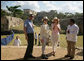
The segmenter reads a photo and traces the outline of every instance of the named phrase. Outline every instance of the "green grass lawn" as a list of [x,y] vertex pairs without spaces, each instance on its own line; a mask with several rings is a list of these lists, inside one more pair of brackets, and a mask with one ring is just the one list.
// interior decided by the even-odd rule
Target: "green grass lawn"
[[[27,41],[25,39],[25,35],[23,34],[16,34],[15,33],[14,38],[8,45],[13,45],[14,41],[17,35],[18,37],[19,35],[21,42],[21,46],[27,45]],[[64,34],[60,34],[60,46],[62,47],[66,47],[67,45],[65,36],[66,38],[66,35]],[[78,39],[76,45],[78,47],[83,47],[83,35],[79,35],[81,36],[78,36]],[[34,29],[37,34],[39,34],[40,30],[40,27],[34,26]],[[2,37],[1,35],[1,38],[5,38],[6,36],[7,35],[3,35]],[[22,28],[21,26],[22,29],[20,30],[23,30],[23,26]],[[21,27],[18,28],[16,29],[18,29]],[[51,31],[50,32],[51,34]],[[38,40],[37,39],[37,41],[38,41]],[[37,44],[38,44],[38,43],[37,42]],[[50,44],[51,46],[51,43]]]
[[[13,45],[15,39],[17,35],[20,37],[21,42],[21,46],[27,45],[27,41],[25,39],[25,35],[23,34],[16,34],[15,33],[14,38],[8,45]],[[65,34],[61,34],[60,37],[60,46],[62,47],[66,47],[67,45],[65,37],[66,37]],[[83,36],[78,36],[78,39],[76,45],[78,47],[83,47]],[[3,38],[6,36],[4,35],[2,36],[0,37]],[[38,41],[38,40],[37,39],[37,41]],[[37,42],[37,44],[38,44],[38,43]]]

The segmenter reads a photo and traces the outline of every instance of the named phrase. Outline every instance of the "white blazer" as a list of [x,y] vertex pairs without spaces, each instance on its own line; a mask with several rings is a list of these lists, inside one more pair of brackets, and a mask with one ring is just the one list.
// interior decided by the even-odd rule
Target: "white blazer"
[[49,38],[49,28],[48,24],[43,24],[42,26],[41,24],[40,35],[40,39],[44,38],[42,37]]

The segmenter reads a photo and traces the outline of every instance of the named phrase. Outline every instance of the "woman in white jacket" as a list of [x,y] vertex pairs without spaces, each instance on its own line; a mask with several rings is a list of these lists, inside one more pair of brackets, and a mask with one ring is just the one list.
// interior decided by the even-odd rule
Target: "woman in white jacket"
[[48,42],[49,34],[49,27],[47,23],[48,19],[46,16],[43,18],[43,24],[41,26],[40,33],[40,37],[42,44],[42,59],[48,59],[48,58],[44,53],[47,40]]

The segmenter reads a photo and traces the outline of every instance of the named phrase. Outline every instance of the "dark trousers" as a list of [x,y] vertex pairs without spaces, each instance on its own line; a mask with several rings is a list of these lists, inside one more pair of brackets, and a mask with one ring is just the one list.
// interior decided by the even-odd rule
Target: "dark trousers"
[[34,34],[33,33],[29,33],[28,35],[27,33],[28,39],[27,41],[28,45],[26,51],[24,58],[27,58],[32,56],[33,49],[34,39]]
[[35,39],[35,45],[37,45],[37,39]]
[[40,46],[40,41],[38,41],[38,46]]

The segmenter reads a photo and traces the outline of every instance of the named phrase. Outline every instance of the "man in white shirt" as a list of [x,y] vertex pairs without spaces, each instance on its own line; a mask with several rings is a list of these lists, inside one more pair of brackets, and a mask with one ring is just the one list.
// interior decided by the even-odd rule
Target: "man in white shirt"
[[75,47],[77,40],[77,35],[79,31],[79,28],[75,23],[74,19],[70,19],[70,20],[69,24],[71,25],[68,25],[66,33],[66,37],[67,43],[68,47],[67,45],[67,50],[68,54],[64,56],[66,57],[70,57],[70,59],[73,59],[75,54]]

